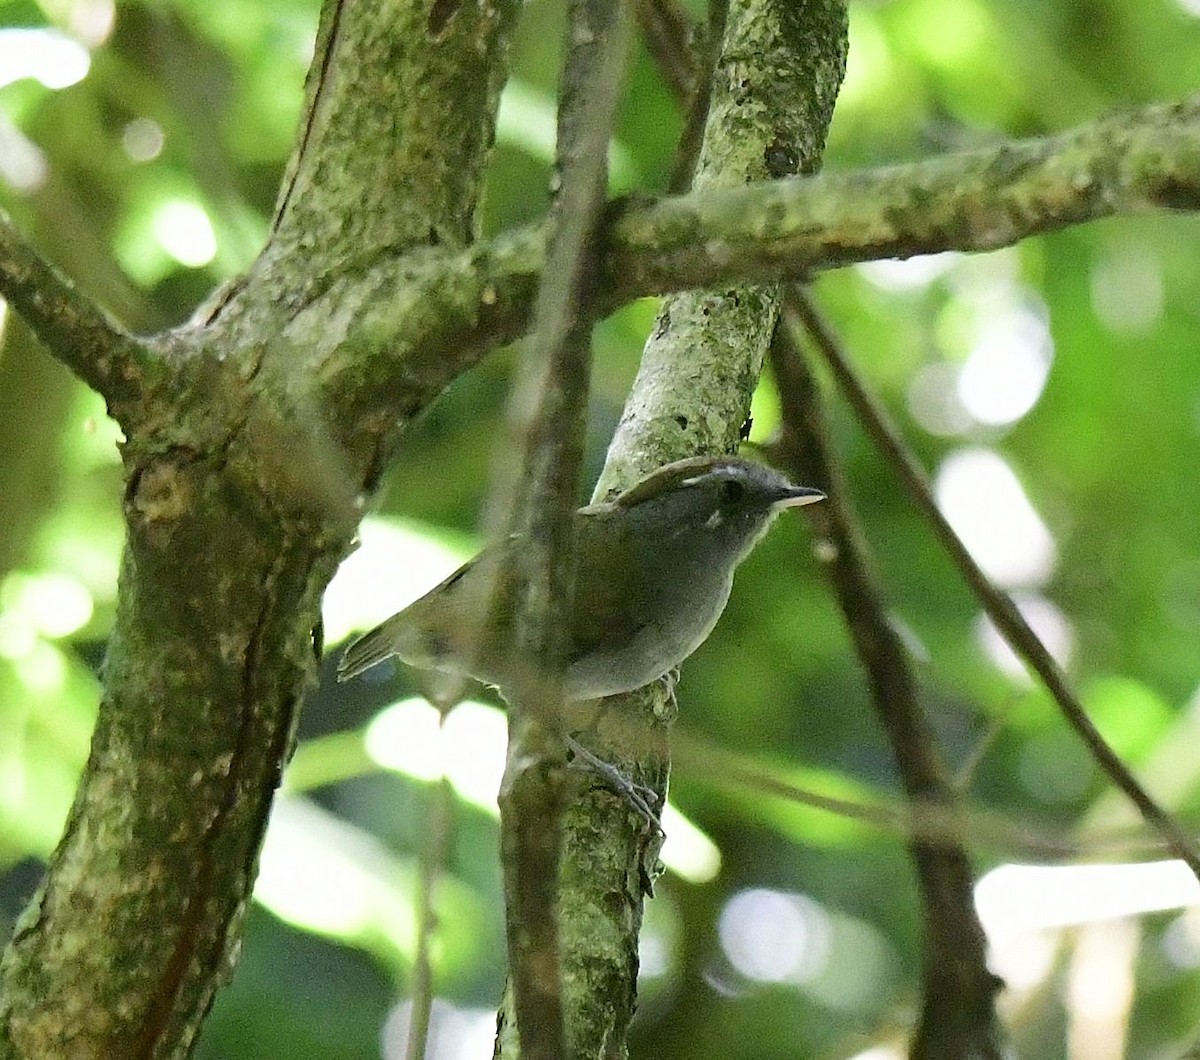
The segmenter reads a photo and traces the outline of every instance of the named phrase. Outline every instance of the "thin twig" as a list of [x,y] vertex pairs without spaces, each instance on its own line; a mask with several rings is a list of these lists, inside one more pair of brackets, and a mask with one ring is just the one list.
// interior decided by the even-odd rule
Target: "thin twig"
[[707,26],[703,32],[679,0],[632,0],[643,41],[672,97],[686,114],[672,162],[666,189],[672,194],[685,193],[691,186],[701,148],[712,95],[712,69],[721,51],[729,0],[710,0]]
[[689,13],[678,0],[632,0],[632,6],[645,44],[673,97],[682,103],[707,86],[698,86],[697,72],[701,65],[696,54],[696,32]]
[[1035,825],[1015,824],[1004,814],[922,798],[899,803],[853,799],[826,794],[780,776],[793,767],[785,765],[775,769],[676,729],[672,741],[675,764],[691,783],[750,794],[755,798],[765,795],[792,804],[807,807],[903,837],[906,841],[923,841],[930,844],[958,842],[965,831],[974,843],[990,846],[1009,856],[1017,855],[1045,861],[1067,862],[1105,857],[1156,856],[1165,852],[1161,838],[1151,838],[1143,831],[1118,830],[1081,835],[1054,834]]
[[527,1060],[556,1060],[569,1054],[561,975],[558,887],[563,812],[562,671],[569,643],[577,478],[582,458],[591,351],[590,334],[596,315],[597,241],[607,179],[607,146],[613,127],[630,31],[622,0],[572,0],[568,10],[567,47],[559,114],[557,170],[560,184],[551,212],[551,237],[537,305],[528,379],[537,404],[528,415],[526,449],[513,529],[523,530],[527,544],[513,558],[512,576],[521,605],[515,637],[517,653],[532,663],[510,694],[509,751],[500,797],[502,855],[506,901],[509,970],[521,1056]]
[[851,406],[874,441],[901,478],[914,503],[1006,642],[1041,679],[1070,726],[1075,730],[1104,774],[1131,800],[1146,822],[1163,837],[1169,847],[1200,880],[1200,851],[1172,815],[1157,804],[1095,727],[1067,680],[1066,675],[1009,597],[990,582],[938,509],[925,474],[883,408],[861,383],[836,337],[807,297],[793,292],[784,311],[808,332]]
[[[428,788],[428,812],[424,817],[425,843],[420,856],[416,901],[417,940],[412,979],[409,1032],[405,1052],[405,1060],[422,1060],[426,1054],[434,990],[431,951],[432,938],[437,925],[435,895],[437,883],[446,863],[452,820],[453,793],[449,780],[444,776]],[[444,730],[446,713],[442,712],[439,726]]]
[[[985,846],[1007,854],[1062,861],[1162,856],[1168,851],[1160,836],[1148,830],[1143,823],[1130,827],[1107,829],[1093,828],[1062,835],[1029,823],[1014,823],[1009,815],[967,805],[951,807],[919,800],[905,806],[886,801],[882,796],[873,800],[833,796],[785,779],[795,765],[776,765],[737,754],[676,728],[671,739],[676,764],[690,782],[725,789],[768,795],[793,804],[806,806],[911,839],[941,840],[965,831],[975,845]],[[303,794],[331,784],[372,776],[386,771],[362,751],[363,732],[342,732],[305,741],[298,750],[285,778],[285,790],[293,794]],[[331,768],[296,777],[297,762],[303,773],[330,753],[335,757]]]
[[131,427],[146,389],[151,385],[159,356],[152,348],[124,331],[53,266],[46,262],[22,235],[7,215],[0,209],[0,293],[27,322],[47,349],[79,378],[106,399],[111,413],[127,430]]

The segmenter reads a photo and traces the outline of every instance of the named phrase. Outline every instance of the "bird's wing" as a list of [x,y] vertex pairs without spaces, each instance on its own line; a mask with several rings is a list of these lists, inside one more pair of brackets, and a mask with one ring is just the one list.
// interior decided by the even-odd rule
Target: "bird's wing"
[[[395,654],[411,666],[435,669],[472,637],[474,627],[467,628],[469,622],[487,603],[486,599],[467,599],[476,594],[483,596],[490,592],[502,552],[498,546],[491,546],[469,560],[421,597],[362,636],[347,648],[338,666],[338,681],[347,681]],[[468,579],[463,576],[474,571],[477,575]]]
[[634,638],[644,626],[643,586],[635,556],[631,553],[623,519],[605,510],[608,506],[597,505],[586,510],[588,515],[576,517],[576,550],[577,562],[572,611],[572,635],[569,662],[626,644]]

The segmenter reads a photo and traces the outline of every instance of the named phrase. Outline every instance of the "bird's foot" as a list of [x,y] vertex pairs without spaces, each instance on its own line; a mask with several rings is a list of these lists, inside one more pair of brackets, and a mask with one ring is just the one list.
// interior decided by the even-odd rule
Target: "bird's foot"
[[603,760],[572,736],[568,735],[564,739],[573,756],[571,764],[574,768],[586,769],[598,775],[660,834],[664,834],[657,810],[661,802],[659,795],[653,789],[635,782],[614,765]]

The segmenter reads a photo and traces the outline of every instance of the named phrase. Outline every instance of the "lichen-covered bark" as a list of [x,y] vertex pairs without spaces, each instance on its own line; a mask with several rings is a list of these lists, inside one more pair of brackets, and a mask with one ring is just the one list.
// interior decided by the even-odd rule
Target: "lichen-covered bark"
[[[715,68],[709,113],[693,186],[695,193],[817,171],[825,137],[846,63],[846,13],[842,0],[767,0],[730,4],[724,39]],[[602,484],[606,491],[625,487],[655,467],[685,455],[731,451],[736,447],[778,313],[779,287],[741,285],[717,290],[687,291],[665,300],[644,351],[640,369],[612,445]]]
[[[624,202],[612,206],[603,236],[601,311],[605,313],[639,296],[727,284],[795,278],[859,262],[952,250],[981,252],[1090,220],[1157,209],[1194,212],[1200,208],[1200,95],[1092,122],[1056,137],[1017,141],[909,164],[715,188],[650,202]],[[311,389],[333,435],[350,439],[379,438],[405,422],[489,351],[525,333],[544,260],[543,230],[529,226],[465,248],[401,246],[370,259],[346,255],[347,271],[327,270],[318,285],[304,280],[314,271],[303,257],[294,276],[281,265],[234,284],[207,308],[214,328],[225,328],[231,349],[268,334],[279,363],[289,363]],[[124,385],[153,381],[158,363],[119,334],[97,343],[100,313],[79,313],[79,298],[61,290],[61,277],[35,264],[8,218],[0,211],[0,289],[60,359],[107,396],[114,394],[126,415],[137,415],[136,401],[121,400]],[[337,201],[328,207],[353,210],[356,204]]]
[[[27,1060],[104,1057],[138,1060],[186,1056],[217,988],[232,968],[271,800],[291,748],[299,704],[315,673],[321,592],[350,543],[362,508],[359,500],[398,426],[396,412],[336,426],[311,358],[345,322],[326,317],[306,337],[295,332],[297,318],[338,271],[343,280],[412,245],[468,243],[517,0],[458,5],[441,0],[328,0],[313,77],[314,110],[304,128],[272,243],[246,278],[216,298],[197,323],[172,335],[139,342],[120,332],[18,244],[0,217],[0,280],[60,356],[103,393],[126,432],[124,509],[127,531],[116,622],[104,669],[104,693],[91,752],[61,845],[0,963],[0,1057]],[[389,394],[394,409],[419,408],[445,384],[443,374],[430,383],[419,366]]]
[[287,297],[296,308],[325,289],[333,277],[363,271],[383,257],[418,246],[464,247],[476,236],[476,209],[487,152],[494,136],[495,102],[506,75],[507,34],[519,3],[512,0],[326,0],[307,87],[308,104],[281,192],[272,237],[246,282],[257,299]]
[[[233,954],[273,789],[289,748],[298,702],[314,671],[313,635],[320,591],[354,531],[362,491],[373,485],[397,430],[485,352],[525,331],[543,257],[541,232],[531,228],[468,247],[515,0],[327,0],[312,80],[313,116],[305,123],[270,246],[250,273],[212,300],[195,326],[144,342],[123,333],[34,256],[0,213],[0,290],[57,356],[106,397],[126,432],[128,543],[100,721],[69,829],[0,966],[0,1058],[185,1056]],[[883,256],[992,248],[1032,234],[1120,212],[1200,209],[1200,97],[1096,123],[1055,139],[1021,142],[902,167],[726,188],[708,184],[688,196],[611,209],[603,240],[601,311],[643,293],[775,279]],[[733,445],[745,413],[772,305],[769,296],[742,288],[733,296],[700,295],[666,319],[604,480],[614,486],[656,462]],[[706,147],[706,167],[745,166],[738,181],[813,170],[841,56],[843,11],[835,0],[746,2],[747,17],[772,16],[787,43],[731,50],[720,67],[718,112],[739,130],[739,144]],[[563,988],[601,1000],[576,1033],[600,1055],[619,1054],[633,1006],[637,927],[656,852],[638,817],[604,791],[588,791],[571,824],[573,855],[564,869],[564,949],[579,956]],[[657,694],[645,693],[646,709],[614,704],[599,718],[593,746],[639,782],[664,788],[666,710]],[[718,303],[730,314],[709,340],[701,327]],[[791,105],[779,77],[795,79]]]
[[[615,204],[603,236],[601,311],[608,311],[636,297],[692,288],[806,277],[816,272],[864,261],[952,250],[983,251],[1090,220],[1152,209],[1200,210],[1200,96],[1089,124],[1055,138],[1021,141],[904,165],[707,189],[652,202],[637,201]],[[332,422],[356,434],[415,413],[432,395],[492,349],[525,333],[544,258],[542,229],[526,227],[458,252],[437,248],[381,260],[369,269],[337,278],[290,318],[282,337],[311,368]],[[713,439],[729,429],[724,422],[701,428]]]
[[[705,187],[777,176],[774,168],[815,170],[845,61],[845,11],[840,1],[734,0],[729,13],[700,164]],[[625,485],[655,466],[686,455],[734,448],[774,323],[778,296],[762,289],[740,288],[716,293],[690,293],[667,301],[649,343],[598,492]],[[644,901],[656,872],[660,837],[622,798],[598,786],[569,806],[565,821],[564,852],[559,884],[564,1006],[568,1014],[568,1045],[571,1057],[615,1058],[625,1055],[627,1030],[636,1007],[637,949]],[[672,711],[660,686],[604,703],[587,737],[590,747],[637,782],[665,796],[668,768],[667,737]],[[501,1013],[498,1056],[519,1056],[507,997]]]
[[[64,835],[40,890],[20,921],[2,964],[4,1055],[44,1058],[67,1056],[165,1057],[186,1054],[216,988],[230,969],[272,795],[290,747],[299,702],[312,677],[320,595],[354,527],[352,508],[342,504],[340,515],[270,493],[251,467],[255,418],[230,393],[242,381],[216,365],[209,371],[184,373],[195,407],[174,403],[159,429],[132,437],[124,449],[128,476],[124,505],[128,537],[122,570],[117,621],[105,663],[103,699],[88,764]],[[295,458],[311,458],[306,436],[295,431]]]
[[129,538],[122,573],[121,607],[106,661],[105,690],[91,755],[65,834],[37,897],[19,924],[4,964],[5,1032],[14,1055],[24,1057],[95,1056],[166,1057],[186,1052],[216,988],[226,976],[253,880],[258,847],[281,765],[286,759],[300,699],[310,680],[320,594],[337,554],[311,525],[274,526],[247,498],[228,488],[212,461],[177,449],[140,464],[126,501]]

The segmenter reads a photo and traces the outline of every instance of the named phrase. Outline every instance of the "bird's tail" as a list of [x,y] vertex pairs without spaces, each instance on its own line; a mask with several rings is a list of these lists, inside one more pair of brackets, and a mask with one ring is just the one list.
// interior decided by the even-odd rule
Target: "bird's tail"
[[389,628],[389,624],[385,622],[370,631],[354,642],[347,648],[338,664],[337,678],[339,682],[350,680],[395,654],[394,638]]

